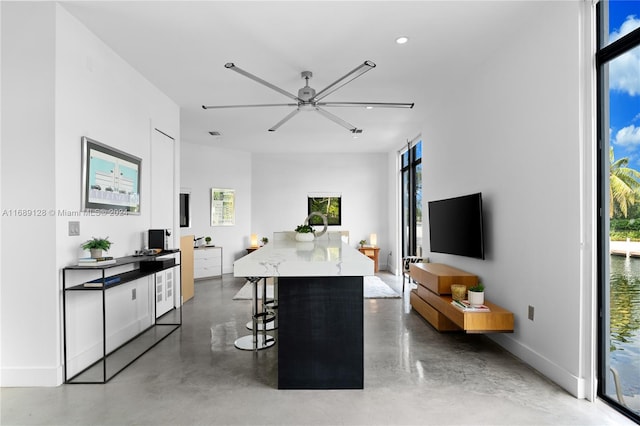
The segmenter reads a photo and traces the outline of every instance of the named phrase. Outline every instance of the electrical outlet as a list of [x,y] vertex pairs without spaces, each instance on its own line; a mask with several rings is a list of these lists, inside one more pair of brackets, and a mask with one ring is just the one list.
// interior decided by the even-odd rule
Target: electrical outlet
[[79,236],[80,234],[80,222],[78,221],[69,221],[68,224],[68,235],[71,236]]
[[132,289],[132,300],[136,300],[136,289],[134,289],[136,288]]
[[532,321],[534,320],[534,307],[530,305],[528,307],[528,319]]

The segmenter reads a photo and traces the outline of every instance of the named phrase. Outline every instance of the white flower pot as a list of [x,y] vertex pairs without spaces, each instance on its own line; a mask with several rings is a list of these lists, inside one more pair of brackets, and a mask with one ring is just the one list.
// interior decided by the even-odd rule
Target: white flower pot
[[295,236],[296,241],[303,242],[309,242],[314,240],[314,234],[312,233],[301,233],[297,232]]
[[102,257],[102,253],[103,253],[102,249],[90,249],[91,257],[94,258],[98,258]]
[[470,305],[475,306],[479,306],[484,304],[484,292],[477,292],[469,290],[468,293],[468,300]]

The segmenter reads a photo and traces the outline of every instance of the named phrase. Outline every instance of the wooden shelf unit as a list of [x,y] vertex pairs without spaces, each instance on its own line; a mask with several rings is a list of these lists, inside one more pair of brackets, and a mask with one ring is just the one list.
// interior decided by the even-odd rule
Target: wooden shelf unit
[[439,331],[464,331],[468,333],[482,333],[513,332],[514,326],[514,320],[513,313],[489,301],[485,300],[484,304],[490,308],[490,312],[464,312],[451,304],[451,284],[463,284],[469,287],[479,282],[477,276],[447,265],[434,263],[418,263],[410,265],[410,276],[418,284],[418,288],[412,291],[410,295],[411,306],[433,326]]

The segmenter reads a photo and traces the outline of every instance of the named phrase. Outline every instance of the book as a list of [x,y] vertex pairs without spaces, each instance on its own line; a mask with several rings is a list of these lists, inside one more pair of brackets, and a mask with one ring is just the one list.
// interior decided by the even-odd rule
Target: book
[[106,286],[112,285],[117,283],[120,282],[120,277],[107,277],[103,279],[101,278],[97,279],[84,283],[84,287],[97,287],[99,288],[103,286],[103,284]]
[[116,259],[109,259],[111,260],[94,261],[96,262],[86,261],[78,261],[78,266],[93,267],[107,265],[116,263]]
[[115,259],[111,256],[104,256],[106,257],[93,258],[89,257],[85,258],[82,258],[78,259],[78,262],[81,263],[93,263],[103,261],[111,260]]
[[473,306],[466,300],[458,301],[454,300],[450,303],[456,308],[465,312],[490,312],[490,308],[485,305]]

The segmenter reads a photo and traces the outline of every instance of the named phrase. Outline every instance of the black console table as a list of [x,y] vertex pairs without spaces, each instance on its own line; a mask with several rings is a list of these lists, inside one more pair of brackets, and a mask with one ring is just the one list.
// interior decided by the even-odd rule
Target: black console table
[[[173,291],[178,293],[174,298],[175,303],[172,309],[156,318],[157,298],[155,283],[148,293],[153,299],[152,324],[115,349],[107,351],[107,292],[111,289],[131,282],[135,280],[157,274],[174,267],[178,267],[178,276],[181,276],[181,252],[177,249],[163,251],[155,255],[143,256],[128,256],[115,259],[115,263],[96,266],[70,266],[63,268],[63,318],[64,382],[71,384],[106,383],[116,375],[151,349],[180,327],[182,323],[182,316],[180,287],[174,278]],[[102,356],[90,365],[68,378],[68,368],[67,301],[68,292],[91,294],[101,293],[102,317]],[[87,286],[87,281],[67,287],[67,275],[79,271],[93,271],[101,276],[96,280],[90,279],[94,286]],[[171,264],[160,259],[173,254],[177,255],[177,263]],[[124,272],[117,272],[124,267],[131,269]]]

